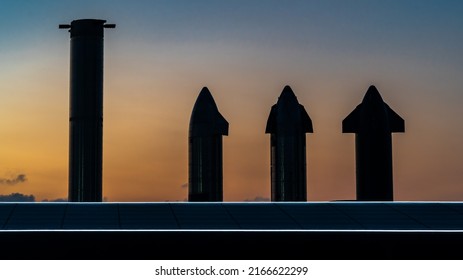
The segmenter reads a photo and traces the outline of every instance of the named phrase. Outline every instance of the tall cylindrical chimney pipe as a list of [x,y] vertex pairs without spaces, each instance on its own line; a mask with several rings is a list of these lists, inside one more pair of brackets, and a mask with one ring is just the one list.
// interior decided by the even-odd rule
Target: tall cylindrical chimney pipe
[[73,20],[70,25],[59,25],[63,29],[69,29],[71,39],[70,70],[70,137],[69,160],[69,202],[102,202],[102,149],[103,105],[103,46],[104,28],[114,28],[114,25],[105,25],[106,20],[89,19]]

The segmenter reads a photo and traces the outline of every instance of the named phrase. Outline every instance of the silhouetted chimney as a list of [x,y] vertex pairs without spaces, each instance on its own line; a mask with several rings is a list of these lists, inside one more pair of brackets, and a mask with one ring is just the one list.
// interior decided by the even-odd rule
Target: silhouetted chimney
[[66,24],[58,26],[62,29],[69,29],[71,40],[70,85],[70,134],[69,167],[69,201],[76,202],[102,202],[102,136],[103,114],[103,42],[104,28],[114,28],[115,24],[105,24],[106,20],[89,19],[73,20],[70,25]]
[[306,158],[306,133],[313,133],[312,122],[304,107],[298,101],[290,86],[285,86],[276,104],[272,106],[265,132],[271,134],[271,201],[307,201],[307,185]]
[[223,201],[223,171],[222,148],[222,135],[228,135],[229,124],[220,113],[212,96],[207,87],[203,87],[194,105],[190,120],[189,131],[189,184],[188,186],[189,192],[188,201]]
[[343,120],[342,127],[342,133],[355,133],[356,143],[356,168],[357,200],[364,201],[393,201],[393,183],[392,150],[391,133],[396,132],[405,132],[404,120],[387,105],[382,99],[376,87],[370,86],[361,104]]

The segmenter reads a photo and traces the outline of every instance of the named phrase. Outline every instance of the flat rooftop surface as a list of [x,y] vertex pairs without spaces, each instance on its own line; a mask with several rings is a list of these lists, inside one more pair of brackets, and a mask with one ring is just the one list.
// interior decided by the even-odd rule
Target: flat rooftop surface
[[0,231],[46,230],[137,230],[198,231],[210,230],[245,231],[394,231],[463,231],[463,202],[297,202],[293,203],[275,202],[267,202],[257,203],[253,202],[237,203],[232,202],[214,203],[161,202],[156,203],[0,203]]
[[181,203],[45,203],[0,203],[0,259],[207,259],[410,259],[459,259],[463,250],[463,202],[324,202],[278,203],[269,202],[223,203]]

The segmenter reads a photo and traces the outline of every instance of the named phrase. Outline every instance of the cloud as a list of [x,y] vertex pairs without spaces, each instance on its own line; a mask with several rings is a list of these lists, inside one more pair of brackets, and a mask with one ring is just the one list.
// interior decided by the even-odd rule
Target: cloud
[[[68,202],[68,198],[57,198],[55,199],[43,199],[42,202]],[[103,202],[109,202],[109,198],[105,196],[103,199]]]
[[35,202],[35,198],[34,195],[27,195],[19,193],[12,193],[8,195],[0,195],[0,202]]
[[42,202],[68,202],[68,199],[66,198],[58,198],[54,199],[43,199]]
[[188,200],[189,199],[185,198],[182,200],[164,200],[164,202],[188,202]]
[[258,196],[254,197],[256,198],[250,199],[245,199],[245,201],[254,201],[259,202],[270,201],[270,199],[266,197]]
[[[57,198],[55,199],[43,199],[42,202],[68,202],[68,198]],[[109,198],[105,196],[103,199],[103,202],[109,202]]]
[[16,178],[8,179],[4,178],[0,178],[0,185],[15,185],[27,181],[26,175],[24,174],[20,174],[15,177]]

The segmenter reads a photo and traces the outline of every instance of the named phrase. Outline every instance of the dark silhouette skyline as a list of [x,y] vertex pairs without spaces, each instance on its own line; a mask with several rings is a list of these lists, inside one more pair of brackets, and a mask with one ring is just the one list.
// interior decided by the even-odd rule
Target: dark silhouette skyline
[[228,135],[229,125],[225,118],[221,115],[213,98],[207,87],[204,87],[199,94],[192,111],[189,127],[189,146],[188,197],[188,201],[223,201],[223,158],[222,135]]
[[114,24],[105,24],[106,20],[89,19],[73,20],[70,25],[63,24],[58,27],[64,29],[69,29],[71,41],[70,90],[70,134],[69,139],[69,201],[76,202],[102,202],[102,163],[103,113],[103,58],[104,46],[103,42],[104,28],[115,28]]
[[300,104],[290,86],[285,86],[276,104],[272,106],[265,132],[271,134],[270,154],[271,158],[271,201],[307,201],[307,183],[306,150],[306,133],[312,133],[313,129],[312,122],[303,105]]
[[360,105],[343,120],[342,125],[342,133],[355,133],[356,183],[357,200],[362,201],[374,200],[381,201],[393,201],[393,175],[392,146],[391,133],[398,132],[405,132],[405,127],[404,120],[384,102],[375,86],[371,85],[367,91]]

